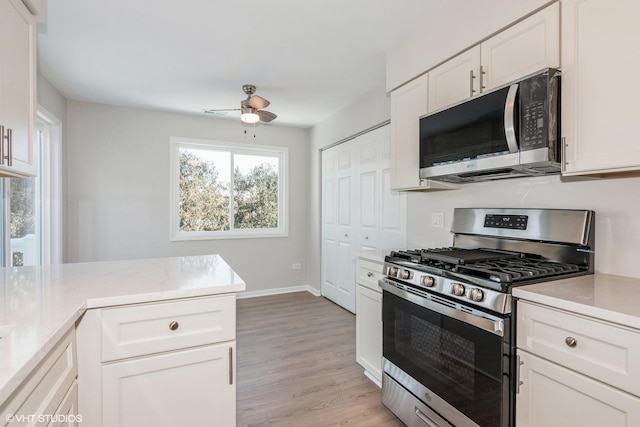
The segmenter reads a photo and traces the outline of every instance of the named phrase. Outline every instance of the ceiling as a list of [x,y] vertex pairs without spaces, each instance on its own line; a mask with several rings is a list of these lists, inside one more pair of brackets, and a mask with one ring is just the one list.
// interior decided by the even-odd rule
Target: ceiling
[[[374,87],[385,87],[385,52],[416,32],[443,7],[453,4],[454,0],[332,0],[312,1],[290,0],[181,0],[57,0],[47,2],[47,22],[38,26],[38,70],[68,99],[131,107],[199,114],[205,109],[237,108],[246,96],[242,91],[242,84],[257,85],[256,93],[272,102],[267,109],[279,115],[274,124],[310,127],[322,121],[358,99]],[[231,113],[226,117],[238,119]]]

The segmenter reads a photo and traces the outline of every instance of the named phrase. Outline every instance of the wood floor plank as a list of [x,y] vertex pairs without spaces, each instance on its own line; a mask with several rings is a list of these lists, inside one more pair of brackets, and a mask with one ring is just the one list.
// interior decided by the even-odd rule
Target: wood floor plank
[[276,426],[282,427],[295,426],[352,426],[359,427],[382,426],[403,426],[401,422],[381,404],[381,390],[364,376],[362,367],[355,362],[355,316],[329,301],[306,292],[278,295],[237,300],[237,422],[239,427]]

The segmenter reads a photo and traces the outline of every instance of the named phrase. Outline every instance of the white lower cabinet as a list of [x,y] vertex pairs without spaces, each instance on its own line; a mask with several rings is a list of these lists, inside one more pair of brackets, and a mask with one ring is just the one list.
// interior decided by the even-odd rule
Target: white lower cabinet
[[77,388],[76,379],[77,375],[76,354],[75,348],[76,344],[74,330],[72,329],[59,341],[40,364],[33,371],[19,388],[12,398],[0,407],[0,426],[78,426],[77,408]]
[[575,427],[627,427],[640,426],[640,331],[578,314],[546,306],[519,300],[517,304],[517,352],[519,360],[519,383],[516,396],[516,426],[521,427],[545,427],[552,426]]
[[625,427],[640,426],[640,399],[632,395],[561,366],[523,351],[517,351],[520,358],[520,378],[521,384],[517,396],[516,423],[517,427],[548,427],[552,426],[573,427]]
[[166,427],[183,425],[204,426],[235,426],[236,407],[235,396],[234,364],[235,347],[234,343],[221,344],[139,358],[108,364],[102,367],[102,389],[103,425],[108,426],[135,427],[143,426]]
[[357,261],[356,312],[356,360],[365,370],[365,374],[377,384],[381,386],[382,376],[382,294],[376,282],[382,277],[383,264],[360,258]]
[[235,338],[235,293],[216,296],[88,310],[77,325],[78,357],[79,410],[83,417],[83,424],[98,427],[153,427],[190,425],[197,426],[236,426]]
[[46,427],[75,427],[82,423],[82,416],[78,412],[78,388],[77,381],[75,381],[67,393],[51,421]]

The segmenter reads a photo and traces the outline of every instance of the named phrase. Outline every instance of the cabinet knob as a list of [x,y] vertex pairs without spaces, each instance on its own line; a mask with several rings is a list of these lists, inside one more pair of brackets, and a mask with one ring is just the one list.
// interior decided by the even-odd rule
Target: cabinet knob
[[373,273],[372,272],[368,272],[367,275],[367,277],[373,277]]
[[173,331],[177,330],[179,327],[179,323],[176,321],[171,321],[169,325],[169,329]]
[[565,339],[565,343],[570,347],[576,347],[577,343],[577,340],[573,337],[568,337]]

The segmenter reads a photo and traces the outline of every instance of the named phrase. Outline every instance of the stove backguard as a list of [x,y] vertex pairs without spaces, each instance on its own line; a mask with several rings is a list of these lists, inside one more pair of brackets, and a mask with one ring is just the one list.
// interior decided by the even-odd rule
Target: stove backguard
[[488,248],[536,254],[552,261],[577,265],[583,273],[593,273],[595,249],[595,212],[587,210],[544,209],[494,209],[456,208],[451,231],[454,233],[453,246],[461,248]]

